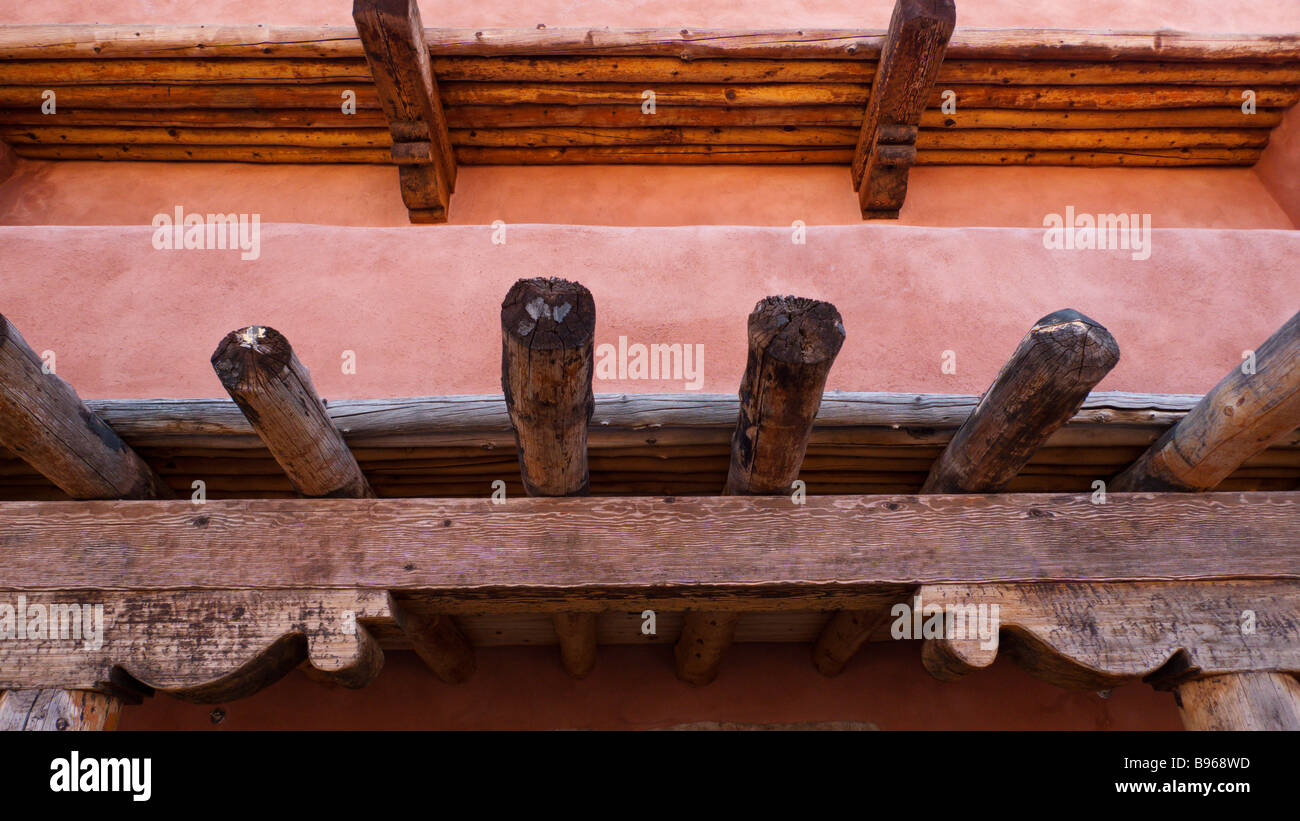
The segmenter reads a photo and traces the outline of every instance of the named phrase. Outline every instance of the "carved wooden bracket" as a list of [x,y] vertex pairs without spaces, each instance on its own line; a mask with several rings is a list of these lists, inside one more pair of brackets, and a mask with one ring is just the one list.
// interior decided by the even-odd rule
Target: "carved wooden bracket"
[[951,585],[923,586],[918,593],[922,605],[978,617],[981,606],[990,615],[995,604],[1000,628],[989,641],[967,630],[964,637],[927,638],[923,652],[924,665],[936,677],[948,681],[989,665],[1003,649],[1026,671],[1059,687],[1101,689],[1144,679],[1159,689],[1174,689],[1187,681],[1238,672],[1300,673],[1300,585],[1293,581],[1219,581],[1079,584]]
[[213,703],[248,697],[281,678],[305,659],[323,675],[344,686],[356,688],[371,682],[383,666],[383,653],[366,625],[394,619],[394,606],[387,592],[359,590],[233,590],[136,593],[92,591],[15,595],[5,601],[11,607],[0,611],[0,690],[66,689],[98,691],[134,701],[156,690],[190,702]]

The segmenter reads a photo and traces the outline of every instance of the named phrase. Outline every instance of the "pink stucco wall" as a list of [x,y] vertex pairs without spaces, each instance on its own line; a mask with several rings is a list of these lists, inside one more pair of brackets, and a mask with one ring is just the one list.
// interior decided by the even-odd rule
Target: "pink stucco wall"
[[[224,333],[252,323],[270,324],[288,335],[323,396],[338,398],[499,392],[499,338],[495,331],[500,300],[518,277],[559,274],[584,282],[597,299],[597,342],[676,342],[706,345],[704,392],[733,392],[745,365],[745,317],[761,296],[789,293],[831,300],[842,312],[849,336],[828,382],[828,389],[980,393],[1036,318],[1070,306],[1107,325],[1120,343],[1123,359],[1099,389],[1189,393],[1206,391],[1296,310],[1300,231],[1156,229],[1150,260],[1133,260],[1129,251],[1044,249],[1042,229],[961,229],[863,225],[808,228],[805,245],[793,244],[791,229],[720,227],[655,228],[507,226],[504,244],[493,244],[491,227],[346,228],[276,224],[262,226],[260,259],[243,261],[235,250],[154,250],[149,227],[0,227],[0,258],[23,260],[0,281],[0,306],[36,350],[55,350],[60,373],[88,397],[203,397],[223,395],[207,360]],[[601,392],[681,390],[681,384],[598,380]],[[957,374],[941,374],[939,357],[947,349],[957,353]],[[345,376],[340,366],[342,350],[356,351],[357,373]]]
[[1295,226],[1300,228],[1300,106],[1296,106],[1287,112],[1281,125],[1275,128],[1271,136],[1269,145],[1255,168],[1264,185],[1278,204],[1287,214]]
[[[811,225],[860,225],[862,220],[847,168],[838,166],[612,166],[513,167],[462,167],[451,205],[450,222],[462,225],[488,225],[499,219],[511,223],[618,225],[789,225],[796,219]],[[21,161],[12,179],[0,187],[0,225],[148,225],[156,213],[170,213],[176,205],[216,212],[260,213],[264,221],[371,226],[406,226],[410,222],[397,190],[397,171],[391,167],[354,165],[268,166],[246,164],[47,162]],[[1253,169],[1151,169],[1016,167],[918,167],[911,172],[908,197],[897,225],[1040,227],[1045,213],[1060,213],[1067,204],[1087,213],[1135,212],[1151,214],[1155,227],[1255,228],[1290,229],[1294,224]],[[112,190],[111,199],[86,193]]]
[[[499,26],[568,26],[798,28],[837,27],[886,28],[894,0],[728,0],[706,3],[670,0],[531,0],[526,4],[453,2],[449,0],[424,0],[419,5],[426,25],[452,27]],[[1290,1],[1264,5],[1248,0],[1178,0],[1160,3],[1107,0],[1085,3],[1060,2],[1026,3],[1019,0],[958,0],[958,25],[988,27],[1073,28],[1267,33],[1300,31],[1300,7]],[[214,24],[257,23],[311,25],[351,25],[351,0],[310,0],[296,4],[267,0],[48,0],[38,3],[11,3],[0,10],[0,23],[98,22],[103,23],[191,23]]]

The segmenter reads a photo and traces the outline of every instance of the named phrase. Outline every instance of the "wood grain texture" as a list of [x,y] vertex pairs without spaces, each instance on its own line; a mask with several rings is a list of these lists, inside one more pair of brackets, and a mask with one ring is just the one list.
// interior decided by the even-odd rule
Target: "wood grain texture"
[[308,371],[297,358],[288,340],[272,327],[252,326],[228,333],[211,356],[212,365],[220,381],[298,491],[308,497],[360,498],[375,495],[313,386]]
[[[800,506],[783,497],[637,498],[516,498],[499,505],[482,499],[347,499],[210,501],[198,512],[189,501],[56,503],[0,502],[0,528],[7,548],[0,556],[0,585],[15,590],[87,589],[344,588],[483,590],[540,588],[575,593],[671,591],[674,596],[714,586],[783,592],[951,582],[1172,580],[1300,577],[1300,498],[1284,493],[1111,494],[1106,505],[1091,504],[1090,494],[871,496],[811,496]],[[83,561],[92,549],[98,561]]]
[[460,684],[468,680],[475,673],[477,661],[474,648],[453,616],[440,612],[427,612],[412,609],[402,604],[394,603],[392,613],[395,622],[414,650],[436,676],[446,684]]
[[173,495],[164,483],[109,426],[88,409],[72,388],[55,373],[50,372],[8,319],[0,314],[0,444],[24,460],[70,496],[77,499],[144,498],[169,498]]
[[[503,394],[515,434],[523,484],[529,496],[584,496],[589,492],[588,427],[594,410],[593,377],[595,306],[591,293],[581,284],[557,278],[519,279],[507,294],[501,306]],[[572,677],[582,679],[593,670],[596,658],[596,627],[594,615],[585,613],[556,613],[553,626],[560,646],[562,663]]]
[[[747,318],[748,357],[739,392],[740,409],[732,439],[728,476],[723,492],[727,495],[755,495],[790,494],[800,469],[831,366],[846,338],[841,316],[833,304],[805,298],[777,296],[762,299]],[[738,614],[694,609],[686,614],[682,634],[676,646],[677,676],[682,680],[698,686],[715,680],[725,651],[733,640]]]
[[915,160],[916,130],[927,102],[935,92],[934,86],[956,18],[953,0],[897,0],[894,9],[851,164],[852,185],[858,192],[864,218],[896,218],[906,195],[908,170]]
[[[124,686],[140,694],[161,691],[188,702],[213,703],[246,697],[273,683],[306,660],[323,675],[346,687],[361,687],[373,679],[382,667],[383,653],[366,626],[369,621],[394,619],[388,595],[382,591],[245,590],[194,592],[114,593],[86,590],[44,594],[22,594],[28,608],[38,604],[54,615],[56,606],[81,604],[81,613],[64,609],[56,632],[52,614],[45,634],[4,643],[0,687],[12,690],[55,687],[111,693]],[[100,628],[90,633],[74,629],[87,622],[85,607],[102,607]]]
[[[921,587],[917,595],[923,608],[934,607],[951,614],[939,637],[928,637],[923,656],[928,671],[946,681],[989,666],[1003,648],[1025,670],[1059,687],[1101,689],[1145,679],[1161,689],[1173,689],[1192,679],[1237,672],[1300,671],[1300,585],[1293,581],[1219,581],[1209,582],[1107,584],[942,585]],[[963,620],[983,606],[991,616],[995,605],[1000,636],[979,637],[956,623],[958,613]]]
[[1300,313],[1295,314],[1255,351],[1255,373],[1246,373],[1246,363],[1232,370],[1175,426],[1109,484],[1114,491],[1155,490],[1198,491],[1213,489],[1244,461],[1300,426]]
[[111,731],[117,728],[123,702],[114,695],[84,690],[44,689],[26,689],[0,692],[0,731]]
[[1290,673],[1253,672],[1208,677],[1184,683],[1175,690],[1181,717],[1187,730],[1204,731],[1300,731],[1300,682]]
[[419,9],[415,0],[354,0],[353,16],[385,115],[395,144],[411,144],[423,147],[427,159],[423,162],[399,165],[399,190],[413,222],[443,222],[456,181],[457,170],[438,82],[432,70],[429,53],[425,45]]

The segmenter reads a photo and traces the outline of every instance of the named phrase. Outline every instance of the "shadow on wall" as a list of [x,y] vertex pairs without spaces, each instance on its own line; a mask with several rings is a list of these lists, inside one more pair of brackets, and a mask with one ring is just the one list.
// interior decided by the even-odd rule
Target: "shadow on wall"
[[0,142],[0,183],[3,183],[7,178],[11,176],[17,164],[17,161],[9,147],[6,143]]
[[1293,106],[1284,117],[1282,123],[1273,130],[1269,143],[1255,169],[1263,184],[1292,222],[1293,227],[1300,228],[1300,106]]

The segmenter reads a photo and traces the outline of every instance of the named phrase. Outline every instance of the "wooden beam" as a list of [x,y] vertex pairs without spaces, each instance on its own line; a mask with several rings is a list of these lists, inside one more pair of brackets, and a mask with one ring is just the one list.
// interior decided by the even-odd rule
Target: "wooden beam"
[[[1043,317],[1031,328],[974,409],[931,468],[921,493],[994,493],[1003,492],[1050,436],[1076,414],[1093,387],[1119,362],[1119,347],[1105,327],[1069,308]],[[833,615],[813,649],[814,666],[825,675],[838,675],[870,635],[887,619],[891,608],[887,605],[864,611],[841,611]]]
[[117,728],[123,701],[113,695],[86,690],[42,689],[24,689],[0,692],[0,731],[111,731]]
[[398,146],[406,146],[424,158],[420,162],[400,164],[398,171],[401,192],[413,222],[426,223],[446,222],[451,192],[455,189],[456,166],[437,80],[433,73],[416,0],[354,0],[353,15],[394,141],[394,158],[399,157]]
[[[56,374],[49,364],[34,352],[7,318],[0,314],[0,444],[17,455],[74,499],[149,499],[172,498],[172,493],[163,480],[106,424],[87,408],[73,389]],[[74,691],[46,690],[0,695],[0,729],[52,729],[58,724],[84,729],[113,729],[121,708],[121,699],[113,693],[101,696]]]
[[1253,353],[1253,369],[1249,360],[1234,368],[1175,426],[1110,483],[1110,490],[1117,492],[1149,490],[1210,491],[1245,461],[1300,426],[1300,313],[1295,314]]
[[163,481],[110,428],[86,407],[74,390],[49,367],[48,363],[35,353],[8,319],[0,314],[0,442],[74,499],[171,498],[172,494]]
[[851,167],[852,178],[864,218],[897,218],[906,195],[908,170],[915,161],[917,128],[932,91],[950,37],[955,26],[955,8],[953,0],[897,0],[886,37]]
[[[740,409],[732,439],[729,471],[724,491],[725,495],[765,495],[790,494],[800,469],[829,372],[846,336],[840,314],[831,303],[796,297],[769,297],[759,302],[748,318],[748,360],[739,391]],[[687,611],[681,636],[675,647],[677,677],[698,686],[715,680],[726,648],[731,644],[740,613],[702,610]]]
[[[0,527],[7,549],[0,553],[0,588],[19,591],[221,589],[231,588],[441,590],[449,593],[538,596],[587,601],[630,595],[785,595],[800,591],[868,591],[883,585],[1046,581],[1097,582],[1247,578],[1300,579],[1300,498],[1293,492],[1112,495],[1110,503],[1093,505],[1088,494],[810,496],[799,506],[786,497],[513,498],[495,506],[482,499],[336,499],[210,500],[200,511],[188,501],[0,502]],[[285,546],[286,539],[314,546],[311,561]]]
[[286,337],[269,326],[251,326],[228,333],[211,356],[211,363],[222,384],[298,491],[308,497],[362,498],[375,495],[314,388],[308,370],[299,361]]
[[[591,293],[581,284],[557,278],[535,278],[518,280],[507,294],[501,306],[502,348],[502,389],[514,431],[524,487],[529,496],[585,496],[589,492],[588,427],[594,408],[593,379],[595,307]],[[564,667],[574,678],[584,678],[593,670],[596,659],[597,613],[557,613],[553,620]]]
[[1068,309],[1047,315],[1034,324],[932,468],[922,489],[922,493],[1001,493],[1051,435],[1074,416],[1095,385],[1119,362],[1119,347],[1110,333],[1100,324],[1074,310]]
[[1272,731],[1281,730],[1300,731],[1300,682],[1292,674],[1273,672],[1252,672],[1214,676],[1194,680],[1179,686],[1176,691],[1176,699],[1184,725],[1188,730],[1213,731]]

